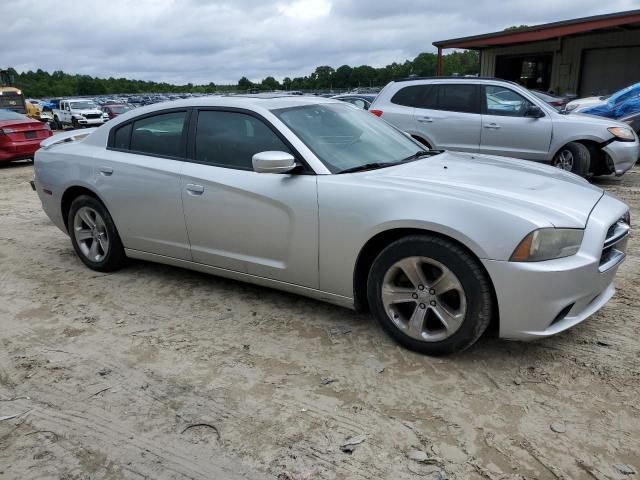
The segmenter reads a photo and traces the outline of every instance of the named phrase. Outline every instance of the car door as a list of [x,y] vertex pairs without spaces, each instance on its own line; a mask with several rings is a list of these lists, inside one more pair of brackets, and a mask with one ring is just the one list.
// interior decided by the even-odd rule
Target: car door
[[300,158],[277,130],[265,120],[247,110],[203,109],[194,113],[189,142],[191,160],[183,169],[182,194],[185,217],[194,262],[313,288],[318,287],[318,213],[316,177],[307,171],[291,174],[255,173],[252,166],[252,155],[264,151],[287,151]]
[[66,101],[61,103],[61,114],[60,112],[61,117],[60,120],[64,123],[71,123],[71,117],[72,119],[70,108],[70,103]]
[[97,190],[105,201],[113,218],[125,248],[186,260],[191,260],[191,255],[182,206],[180,176],[186,152],[187,119],[188,109],[156,112],[117,126],[111,130],[107,148],[99,158],[95,158],[95,182]]
[[538,118],[527,115],[529,108],[534,105],[531,101],[512,89],[499,85],[484,85],[483,90],[483,103],[482,126],[480,153],[499,155],[531,160],[545,160],[548,156],[552,135],[552,121],[550,116],[542,111],[543,116]]
[[477,85],[457,83],[448,84],[436,83],[427,86],[420,100],[420,104],[414,109],[415,128],[428,140],[433,148],[470,152],[477,152],[480,144],[481,119],[479,101],[479,89]]

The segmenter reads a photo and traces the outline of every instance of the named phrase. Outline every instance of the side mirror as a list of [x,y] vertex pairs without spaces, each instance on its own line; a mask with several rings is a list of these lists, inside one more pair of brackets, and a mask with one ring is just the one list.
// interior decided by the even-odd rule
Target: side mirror
[[296,168],[295,158],[290,153],[279,151],[265,151],[254,154],[252,158],[252,163],[254,171],[260,173],[286,173]]
[[535,105],[530,105],[527,109],[525,113],[526,118],[527,117],[538,118],[544,117],[544,114],[541,108]]

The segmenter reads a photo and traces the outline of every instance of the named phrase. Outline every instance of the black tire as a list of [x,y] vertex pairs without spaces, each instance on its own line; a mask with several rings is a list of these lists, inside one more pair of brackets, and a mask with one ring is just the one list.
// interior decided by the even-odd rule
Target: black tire
[[[126,257],[122,243],[114,223],[107,209],[97,198],[87,195],[81,195],[74,199],[71,204],[67,220],[68,229],[72,244],[76,253],[85,265],[94,270],[102,272],[108,272],[117,270],[123,267],[126,262]],[[74,226],[74,221],[77,213],[82,207],[87,207],[98,213],[104,224],[106,235],[108,239],[108,251],[102,253],[104,258],[98,261],[92,261],[82,250],[75,235]]]
[[79,128],[79,125],[77,119],[73,118],[72,119],[72,127],[74,130]]
[[[370,310],[387,332],[402,345],[410,349],[424,354],[436,356],[445,355],[465,350],[475,343],[489,326],[494,310],[493,292],[489,278],[479,262],[472,254],[454,242],[437,236],[424,234],[407,236],[394,242],[385,248],[374,261],[369,274],[367,287]],[[409,257],[426,257],[444,266],[456,276],[466,298],[466,307],[462,322],[455,332],[442,340],[434,341],[422,341],[407,334],[397,326],[386,311],[382,298],[382,288],[385,276],[398,262]]]
[[[553,158],[552,165],[569,171],[584,178],[588,177],[591,164],[591,155],[589,149],[583,144],[576,142],[570,142],[559,150]],[[563,155],[570,155],[572,162],[570,166],[563,162]]]
[[57,130],[63,130],[64,128],[62,124],[57,116],[54,117],[54,121]]

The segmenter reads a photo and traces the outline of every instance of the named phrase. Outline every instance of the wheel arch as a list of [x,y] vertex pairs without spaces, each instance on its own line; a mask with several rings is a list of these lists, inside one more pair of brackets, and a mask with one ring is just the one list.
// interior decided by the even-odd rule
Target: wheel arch
[[69,230],[68,217],[71,205],[74,199],[81,195],[86,195],[94,197],[104,205],[108,209],[107,205],[101,197],[92,189],[82,185],[73,185],[66,188],[61,198],[61,202],[60,202],[62,218],[68,233]]
[[473,258],[477,260],[480,267],[486,275],[490,285],[496,314],[491,323],[497,326],[499,323],[499,306],[492,278],[480,260],[480,256],[472,249],[459,240],[443,233],[423,228],[409,227],[402,227],[387,229],[377,233],[368,240],[361,249],[357,257],[353,277],[353,286],[354,306],[357,311],[364,312],[368,311],[367,292],[367,283],[369,272],[374,261],[381,251],[393,242],[409,235],[429,235],[448,240],[456,244],[468,252]]

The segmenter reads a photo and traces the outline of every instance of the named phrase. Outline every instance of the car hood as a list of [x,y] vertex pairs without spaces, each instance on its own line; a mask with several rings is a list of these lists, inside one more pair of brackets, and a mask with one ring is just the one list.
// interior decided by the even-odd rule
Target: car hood
[[100,114],[104,113],[100,110],[98,109],[75,109],[74,108],[73,113],[78,114],[83,114],[81,115],[90,114]]
[[483,203],[492,208],[512,211],[526,217],[542,226],[547,222],[556,227],[573,228],[584,228],[592,209],[602,196],[604,192],[580,177],[553,167],[528,161],[486,155],[445,152],[438,155],[391,167],[365,172],[368,181],[380,184],[386,188],[394,188],[407,191],[424,192],[437,196],[442,195],[476,203]]

